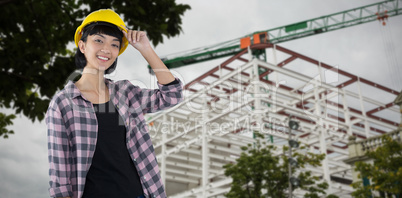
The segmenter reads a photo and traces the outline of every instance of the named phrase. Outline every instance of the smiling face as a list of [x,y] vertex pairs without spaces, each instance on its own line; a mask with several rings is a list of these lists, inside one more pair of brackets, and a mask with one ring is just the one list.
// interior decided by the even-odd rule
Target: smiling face
[[115,61],[119,53],[121,43],[116,37],[110,36],[106,34],[98,33],[97,34],[89,35],[84,43],[81,39],[79,42],[79,47],[80,51],[84,54],[87,61],[86,67],[96,69],[103,72],[111,66]]

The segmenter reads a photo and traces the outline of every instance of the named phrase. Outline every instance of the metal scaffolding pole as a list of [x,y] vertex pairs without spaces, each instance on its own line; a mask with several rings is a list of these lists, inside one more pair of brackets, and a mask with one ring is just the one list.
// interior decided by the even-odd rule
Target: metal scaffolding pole
[[202,99],[203,99],[202,120],[202,169],[202,187],[203,189],[202,193],[202,197],[208,197],[207,184],[208,186],[209,177],[208,179],[209,166],[208,137],[208,130],[206,121],[208,120],[208,109],[207,98],[205,94]]
[[369,128],[370,126],[367,120],[367,116],[366,111],[364,107],[363,96],[362,97],[361,84],[359,77],[357,83],[358,88],[359,100],[362,113],[363,117],[364,115],[365,131],[366,137],[370,137],[370,132]]

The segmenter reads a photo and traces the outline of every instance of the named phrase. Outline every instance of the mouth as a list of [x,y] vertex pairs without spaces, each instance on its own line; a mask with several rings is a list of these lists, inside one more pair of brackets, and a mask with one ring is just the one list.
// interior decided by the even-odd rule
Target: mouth
[[97,56],[97,58],[103,61],[108,61],[110,58],[102,56]]

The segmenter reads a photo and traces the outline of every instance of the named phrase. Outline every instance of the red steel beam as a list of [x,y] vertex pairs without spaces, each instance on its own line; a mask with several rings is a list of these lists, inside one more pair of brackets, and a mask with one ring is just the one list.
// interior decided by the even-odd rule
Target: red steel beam
[[339,88],[343,88],[357,81],[357,78],[351,78],[350,80],[340,84],[335,87]]
[[391,103],[386,104],[385,106],[380,106],[382,107],[375,108],[366,112],[367,115],[371,115],[382,110],[386,109],[395,105],[392,101]]
[[290,55],[296,56],[301,59],[314,64],[318,66],[319,64],[323,67],[329,70],[331,70],[338,73],[348,77],[351,78],[359,78],[360,81],[373,87],[378,88],[385,91],[398,96],[399,92],[378,84],[371,81],[357,76],[349,73],[340,69],[338,69],[327,64],[323,63],[311,58],[298,53],[285,48],[277,45],[276,48],[277,49],[285,53],[292,54]]
[[282,67],[287,64],[298,58],[297,56],[292,56],[287,59],[276,65],[279,67]]
[[[220,65],[221,68],[225,68],[232,71],[234,69],[230,68],[226,68],[226,64],[227,65],[237,59],[240,59],[241,61],[245,61],[245,59],[241,58],[242,55],[246,53],[247,53],[248,49],[245,49],[228,59],[221,64]],[[195,79],[184,86],[184,89],[187,89],[192,85],[209,76],[215,72],[219,70],[219,65],[214,68]],[[268,43],[264,43],[262,44],[255,44],[250,46],[251,49],[263,49],[268,48],[273,46],[273,45]]]

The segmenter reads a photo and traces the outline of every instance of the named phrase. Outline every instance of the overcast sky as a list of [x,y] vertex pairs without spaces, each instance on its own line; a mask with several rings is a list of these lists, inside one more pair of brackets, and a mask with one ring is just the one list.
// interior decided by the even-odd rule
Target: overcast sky
[[[178,3],[187,3],[193,8],[186,12],[183,18],[183,32],[180,36],[166,40],[155,48],[156,52],[162,57],[175,52],[180,52],[237,38],[256,31],[269,29],[361,6],[377,2],[372,0],[338,0],[334,1],[312,0],[296,1],[284,0],[280,1],[274,0],[245,1],[233,0],[227,0],[215,1],[211,0],[195,1],[186,1],[182,0]],[[402,16],[397,16],[389,19],[386,26],[382,26],[376,21],[315,36],[300,39],[279,44],[287,48],[300,53],[386,86],[398,91],[402,90],[402,73],[396,74],[395,66],[401,64],[402,44]],[[46,129],[45,121],[33,123],[23,116],[18,115],[14,122],[14,126],[8,127],[17,133],[6,139],[0,139],[0,198],[29,197],[48,197],[48,171]],[[119,58],[118,70],[111,78],[116,80],[121,79],[127,79],[137,83],[142,86],[150,86],[153,79],[148,73],[147,65],[145,61],[135,49],[130,46]],[[206,63],[174,69],[171,71],[186,83],[192,80],[217,65],[216,61]],[[11,110],[1,109],[1,112],[11,113]]]

